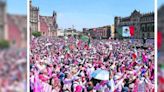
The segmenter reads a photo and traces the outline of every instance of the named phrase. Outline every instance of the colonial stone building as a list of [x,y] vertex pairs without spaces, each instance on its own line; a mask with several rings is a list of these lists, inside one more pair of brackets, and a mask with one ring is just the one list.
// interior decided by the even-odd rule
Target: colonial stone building
[[17,46],[18,47],[26,47],[27,45],[27,16],[25,15],[8,14],[7,17],[7,31],[6,29],[7,34],[7,38],[10,42],[12,44]]
[[4,1],[0,1],[0,39],[2,39],[6,38],[5,36],[6,34],[5,35],[6,25],[6,15],[7,17],[6,8],[6,2]]
[[57,15],[55,11],[54,10],[52,16],[44,16],[40,15],[39,11],[39,7],[36,7],[32,5],[32,1],[30,1],[30,28],[31,34],[33,31],[37,31],[41,32],[42,36],[57,36],[57,30],[58,26],[56,20]]
[[30,30],[33,31],[39,31],[40,27],[39,29],[39,8],[34,6],[32,6],[32,1],[30,1]]
[[116,16],[114,20],[115,30],[115,38],[124,38],[118,33],[118,29],[124,26],[134,26],[135,29],[134,38],[141,39],[145,38],[147,39],[154,38],[154,13],[149,13],[141,14],[139,11],[135,10],[131,13],[131,15],[127,17],[122,17]]
[[88,35],[89,35],[93,38],[102,39],[109,39],[107,38],[111,37],[111,26],[102,26],[104,27],[92,28],[83,28],[83,34]]
[[76,36],[77,34],[77,30],[73,28],[67,28],[69,29],[64,29],[64,35],[67,36]]
[[26,44],[27,38],[27,16],[25,15],[9,14],[6,12],[7,5],[5,0],[1,0],[0,3],[0,39],[3,39],[8,40],[11,46],[22,47],[23,47],[23,48],[27,46]]
[[[162,37],[164,37],[164,5],[162,5],[158,10],[158,31],[162,33]],[[164,47],[163,42],[164,44],[164,39],[162,39],[162,47],[158,49],[161,51],[164,51]]]

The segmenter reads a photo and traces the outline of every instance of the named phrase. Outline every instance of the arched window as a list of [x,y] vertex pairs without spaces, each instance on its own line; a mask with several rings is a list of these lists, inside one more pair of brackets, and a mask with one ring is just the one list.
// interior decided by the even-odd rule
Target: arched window
[[144,32],[142,35],[143,39],[145,36]]
[[148,31],[147,36],[149,39],[150,37],[150,33]]

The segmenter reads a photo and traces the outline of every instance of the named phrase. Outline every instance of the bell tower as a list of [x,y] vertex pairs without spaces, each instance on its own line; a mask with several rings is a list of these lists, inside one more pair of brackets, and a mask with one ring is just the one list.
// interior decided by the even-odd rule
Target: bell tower
[[7,34],[6,25],[6,16],[7,18],[6,9],[6,0],[0,0],[0,39],[4,39],[7,38]]

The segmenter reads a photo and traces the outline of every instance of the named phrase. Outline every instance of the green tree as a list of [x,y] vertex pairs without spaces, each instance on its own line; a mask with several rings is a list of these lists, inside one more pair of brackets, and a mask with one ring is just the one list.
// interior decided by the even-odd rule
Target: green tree
[[31,33],[33,34],[32,35],[36,37],[40,37],[41,36],[41,32],[35,31]]
[[1,39],[0,42],[0,49],[3,49],[11,47],[10,46],[9,42],[7,40]]

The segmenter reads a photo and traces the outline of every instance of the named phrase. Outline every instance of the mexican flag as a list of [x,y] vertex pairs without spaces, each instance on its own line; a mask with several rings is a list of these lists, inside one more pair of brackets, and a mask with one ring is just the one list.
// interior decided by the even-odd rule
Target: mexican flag
[[70,50],[69,46],[66,46],[65,49],[68,53]]
[[136,59],[138,55],[136,54],[138,54],[137,51],[136,47],[134,47],[134,53],[132,55],[133,59]]
[[161,76],[164,77],[164,64],[161,64],[160,67]]
[[134,36],[134,26],[123,26],[123,27],[118,29],[117,32],[121,35],[123,36],[121,37],[130,37]]
[[81,38],[81,40],[86,42],[90,39],[89,38],[88,36],[84,36],[84,34]]

